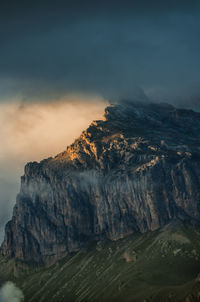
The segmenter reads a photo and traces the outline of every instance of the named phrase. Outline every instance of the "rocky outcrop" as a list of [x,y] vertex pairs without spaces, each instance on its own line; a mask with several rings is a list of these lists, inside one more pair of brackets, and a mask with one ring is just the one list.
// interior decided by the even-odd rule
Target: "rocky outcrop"
[[200,114],[191,110],[177,109],[170,105],[164,104],[148,104],[125,102],[118,105],[112,105],[106,108],[104,120],[94,121],[87,130],[83,132],[77,140],[63,152],[52,158],[45,159],[39,163],[35,162],[29,163],[25,166],[25,173],[21,180],[21,188],[14,208],[12,220],[6,224],[5,237],[1,250],[3,254],[15,257],[24,261],[30,261],[50,263],[65,256],[69,252],[75,251],[91,240],[100,240],[105,237],[116,240],[134,232],[143,232],[160,228],[175,218],[200,220]]

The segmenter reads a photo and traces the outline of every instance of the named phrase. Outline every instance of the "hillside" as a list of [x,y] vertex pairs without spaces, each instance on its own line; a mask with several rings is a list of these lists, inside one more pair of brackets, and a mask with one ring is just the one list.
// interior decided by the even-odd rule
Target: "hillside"
[[159,230],[142,234],[136,234],[117,241],[106,240],[102,242],[90,242],[86,247],[81,249],[79,252],[70,254],[62,260],[48,268],[47,267],[25,266],[22,262],[10,259],[1,258],[0,265],[0,280],[13,280],[23,290],[25,297],[25,302],[44,302],[49,301],[53,302],[96,301],[102,302],[107,301],[154,302],[194,302],[199,301],[200,285],[200,280],[199,276],[200,268],[200,226],[194,223],[176,220]]

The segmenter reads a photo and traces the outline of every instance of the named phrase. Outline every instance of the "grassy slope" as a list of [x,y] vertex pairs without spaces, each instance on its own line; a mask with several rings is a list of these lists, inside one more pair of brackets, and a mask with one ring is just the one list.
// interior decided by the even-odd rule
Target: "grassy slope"
[[[114,242],[106,242],[100,247],[93,243],[88,247],[56,264],[48,268],[30,268],[26,271],[16,274],[16,268],[13,269],[13,260],[0,259],[0,280],[12,279],[23,289],[27,302],[44,301],[57,301],[61,302],[74,301],[147,301],[200,301],[197,297],[200,292],[200,282],[195,280],[200,270],[200,228],[192,225],[182,225],[174,223],[159,231],[142,235],[133,235],[121,240]],[[18,267],[17,271],[20,271],[20,263],[16,263]]]

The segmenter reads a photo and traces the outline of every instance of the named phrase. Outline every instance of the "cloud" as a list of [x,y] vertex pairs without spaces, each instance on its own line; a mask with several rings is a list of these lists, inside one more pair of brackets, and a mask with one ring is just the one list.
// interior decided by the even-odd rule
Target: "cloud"
[[183,87],[189,88],[195,84],[199,86],[200,70],[199,54],[200,48],[199,36],[200,32],[200,1],[177,1],[143,0],[141,1],[82,1],[57,1],[48,1],[41,4],[29,0],[29,6],[24,0],[11,8],[9,4],[4,4],[1,8],[0,29],[1,27],[0,72],[1,89],[0,100],[16,96],[21,96],[27,100],[34,99],[52,99],[61,97],[67,93],[81,92],[86,93],[90,92],[99,94],[109,98],[131,96],[134,86],[139,86],[148,89],[160,87],[174,93]]
[[84,129],[88,127],[92,120],[99,119],[103,116],[104,108],[108,102],[98,97],[91,97],[69,96],[64,99],[48,102],[33,102],[29,103],[17,101],[10,103],[0,103],[0,141],[1,141],[0,156],[0,241],[2,241],[4,224],[7,222],[11,215],[16,195],[19,191],[20,177],[23,173],[23,168],[26,163],[30,161],[39,161],[48,157],[53,156],[62,151],[78,137]]
[[75,97],[73,96],[63,100],[44,103],[40,102],[29,103],[21,102],[8,103],[0,104],[0,136],[2,144],[2,147],[0,151],[0,160],[10,156],[20,158],[24,160],[28,160],[30,155],[35,157],[36,160],[49,155],[58,153],[62,147],[63,148],[77,136],[79,135],[84,128],[86,128],[93,119],[100,118],[103,114],[106,101],[101,98],[95,97],[91,99],[87,98]]
[[24,300],[24,296],[22,291],[17,287],[16,286],[13,282],[8,281],[8,282],[5,283],[0,290],[0,302],[22,302]]

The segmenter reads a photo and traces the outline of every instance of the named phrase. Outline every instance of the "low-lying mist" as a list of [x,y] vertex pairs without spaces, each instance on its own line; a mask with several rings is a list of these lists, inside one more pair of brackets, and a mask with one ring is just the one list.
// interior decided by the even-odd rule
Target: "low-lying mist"
[[22,291],[17,287],[16,286],[13,282],[9,281],[8,280],[0,289],[0,302],[20,302],[24,301],[24,296]]
[[31,103],[17,101],[9,103],[0,103],[0,140],[1,144],[0,153],[0,243],[3,240],[4,226],[11,215],[17,192],[18,194],[20,183],[20,176],[23,175],[23,167],[29,161],[39,161],[49,156],[53,156],[62,151],[90,124],[92,120],[99,119],[102,117],[107,101],[97,97],[91,100],[86,98],[76,97],[71,96],[59,101],[43,102],[29,102]]

